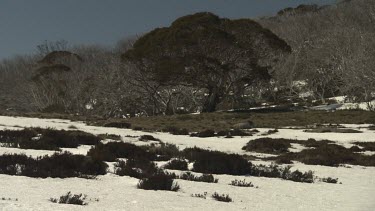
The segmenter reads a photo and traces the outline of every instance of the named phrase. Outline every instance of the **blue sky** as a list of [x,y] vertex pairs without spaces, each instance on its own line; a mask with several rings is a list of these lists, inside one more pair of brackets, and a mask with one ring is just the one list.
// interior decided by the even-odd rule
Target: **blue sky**
[[302,4],[327,4],[335,2],[335,0],[0,0],[0,59],[8,58],[18,54],[27,54],[35,52],[36,46],[45,40],[52,41],[64,39],[70,44],[90,44],[113,45],[122,38],[146,32],[156,27],[167,26],[175,19],[181,16],[197,12],[206,11],[212,12],[222,17],[233,18],[250,18],[273,15],[281,9]]

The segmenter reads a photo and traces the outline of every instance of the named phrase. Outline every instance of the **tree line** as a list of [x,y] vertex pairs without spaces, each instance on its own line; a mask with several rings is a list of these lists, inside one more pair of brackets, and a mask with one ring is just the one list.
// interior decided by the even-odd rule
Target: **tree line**
[[276,16],[259,18],[255,20],[245,19],[233,20],[221,18],[209,12],[198,13],[182,17],[174,21],[169,27],[159,28],[141,36],[121,40],[114,48],[94,46],[70,46],[64,41],[41,43],[34,55],[19,56],[0,62],[0,110],[14,110],[18,112],[40,111],[111,117],[189,113],[200,111],[211,112],[221,109],[244,109],[262,102],[279,103],[287,103],[306,100],[319,100],[323,102],[329,97],[345,95],[352,101],[370,102],[374,100],[375,84],[375,2],[368,0],[354,0],[341,2],[331,6],[303,5],[282,10]]

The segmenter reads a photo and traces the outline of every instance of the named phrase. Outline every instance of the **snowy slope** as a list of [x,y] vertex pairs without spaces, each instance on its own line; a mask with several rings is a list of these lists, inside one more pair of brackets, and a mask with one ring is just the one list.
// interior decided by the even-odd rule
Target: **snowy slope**
[[[181,190],[177,192],[159,191],[149,191],[137,189],[138,178],[122,177],[109,173],[94,180],[90,180],[78,178],[58,179],[49,178],[45,179],[30,178],[21,176],[0,175],[0,210],[375,210],[375,167],[363,167],[359,166],[339,167],[314,166],[298,163],[292,168],[304,171],[313,170],[318,177],[337,177],[342,184],[331,184],[319,182],[311,184],[288,181],[272,178],[220,175],[215,175],[220,181],[216,184],[202,183],[178,180]],[[68,120],[4,117],[0,116],[0,129],[21,129],[25,127],[50,127],[58,129],[68,129],[72,124],[80,130],[96,134],[108,133],[121,135],[124,141],[139,144],[146,144],[134,138],[124,137],[128,135],[137,136],[150,133],[126,129],[108,128],[89,126],[79,122],[72,122]],[[240,149],[251,139],[258,138],[262,136],[244,137],[238,137],[230,139],[220,138],[197,138],[186,136],[176,136],[164,133],[151,133],[155,137],[159,138],[165,142],[175,144],[182,148],[195,146],[203,148],[243,154],[253,154],[244,152]],[[323,133],[305,133],[300,129],[279,129],[278,133],[267,136],[269,137],[291,138],[305,140],[309,138],[333,140],[348,147],[352,141],[358,141],[375,142],[375,132],[362,128],[363,133],[349,134]],[[47,200],[52,197],[56,198],[68,192],[88,194],[88,206],[54,204]],[[191,194],[201,193],[208,192],[208,196],[215,192],[231,195],[229,196],[235,201],[231,203],[218,202],[209,197],[205,199],[191,197]],[[39,150],[28,150],[0,147],[0,154],[9,153],[25,153],[32,156],[37,156],[54,153],[53,151]],[[233,179],[247,179],[260,188],[250,188],[236,187],[228,185]],[[65,149],[77,154],[85,154],[90,146],[82,146],[77,149]],[[367,125],[344,125],[349,128],[365,127]],[[260,134],[269,129],[260,129]],[[260,160],[253,163],[266,163]],[[300,150],[298,145],[295,150]]]

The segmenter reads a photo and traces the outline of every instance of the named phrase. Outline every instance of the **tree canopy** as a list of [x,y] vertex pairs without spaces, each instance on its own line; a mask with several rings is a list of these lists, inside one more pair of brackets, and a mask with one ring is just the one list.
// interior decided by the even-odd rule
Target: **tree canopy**
[[282,55],[291,51],[289,45],[270,31],[253,20],[247,19],[232,20],[221,18],[211,13],[205,12],[182,17],[176,20],[168,27],[155,29],[137,40],[132,48],[122,55],[123,61],[132,64],[150,80],[155,81],[162,85],[179,85],[183,84],[206,89],[208,94],[203,111],[210,112],[215,110],[217,105],[228,93],[234,89],[251,83],[255,80],[266,79],[270,78],[269,72]]

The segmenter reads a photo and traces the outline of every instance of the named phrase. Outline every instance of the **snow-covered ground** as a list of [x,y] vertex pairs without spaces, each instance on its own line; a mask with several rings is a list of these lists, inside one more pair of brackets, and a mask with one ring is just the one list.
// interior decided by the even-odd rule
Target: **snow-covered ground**
[[[219,180],[217,184],[177,180],[182,189],[177,192],[161,191],[149,191],[137,189],[138,179],[125,176],[121,177],[110,173],[92,180],[78,178],[58,179],[50,178],[42,179],[19,176],[0,175],[0,210],[375,210],[375,167],[350,166],[344,167],[333,167],[306,165],[297,162],[292,168],[304,171],[313,170],[316,176],[338,178],[342,184],[330,184],[317,181],[313,184],[292,182],[275,178],[252,177],[225,175],[215,175]],[[145,134],[150,134],[166,143],[173,143],[181,148],[197,146],[201,148],[217,150],[225,152],[263,156],[273,156],[256,153],[250,153],[240,150],[249,140],[262,137],[287,138],[306,140],[311,137],[318,140],[329,139],[350,148],[352,141],[375,142],[375,131],[366,130],[367,125],[343,125],[348,128],[359,129],[362,133],[345,134],[333,133],[307,133],[300,129],[280,129],[277,133],[265,136],[260,134],[270,129],[260,128],[257,135],[250,137],[237,137],[229,139],[215,137],[211,138],[200,138],[185,136],[179,136],[163,133],[147,133],[128,129],[106,128],[87,125],[81,122],[72,122],[68,120],[27,118],[19,117],[6,117],[0,116],[0,130],[7,129],[21,129],[25,127],[38,127],[70,130],[71,126],[84,131],[95,134],[114,134],[121,135],[123,141],[141,145],[146,143],[127,136],[139,136]],[[55,204],[48,201],[51,197],[56,198],[68,192],[87,194],[87,206]],[[0,147],[0,154],[9,153],[24,153],[31,156],[53,154],[53,151],[41,150],[28,150]],[[250,188],[238,187],[227,185],[234,179],[245,179],[260,188]],[[219,202],[208,197],[215,192],[230,195],[234,202],[230,203]],[[75,149],[64,149],[76,154],[86,154],[90,147],[85,145]],[[191,194],[202,194],[208,192],[207,199],[191,197]],[[301,145],[293,144],[291,151],[299,151],[303,149]],[[264,161],[254,161],[255,164],[264,163]]]

